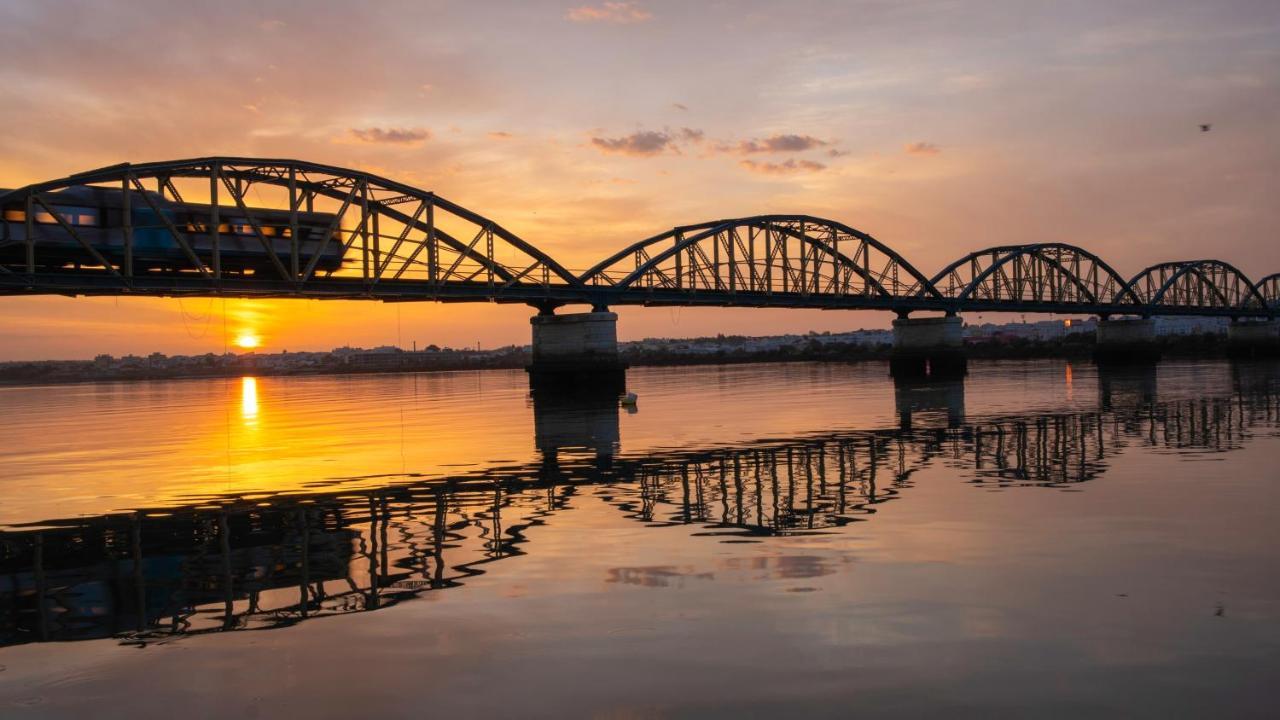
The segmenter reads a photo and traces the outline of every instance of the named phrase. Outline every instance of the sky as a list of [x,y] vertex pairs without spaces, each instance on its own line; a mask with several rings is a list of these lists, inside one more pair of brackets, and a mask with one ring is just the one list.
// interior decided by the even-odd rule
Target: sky
[[[1031,0],[816,2],[687,2],[570,0],[566,2],[104,2],[0,0],[0,187],[13,187],[116,163],[224,155],[296,158],[369,171],[434,192],[493,219],[572,269],[583,269],[637,239],[708,218],[803,212],[840,221],[885,241],[928,276],[968,252],[999,244],[1058,241],[1090,248],[1127,276],[1159,261],[1213,257],[1230,262],[1256,278],[1280,270],[1280,4],[1273,0],[1205,2],[1159,0],[1062,3]],[[400,344],[492,347],[528,343],[531,309],[520,305],[32,297],[0,299],[0,359],[76,358],[110,354],[221,352],[246,332],[261,338],[264,351]],[[889,314],[789,310],[621,308],[621,338],[846,330],[888,326]]]

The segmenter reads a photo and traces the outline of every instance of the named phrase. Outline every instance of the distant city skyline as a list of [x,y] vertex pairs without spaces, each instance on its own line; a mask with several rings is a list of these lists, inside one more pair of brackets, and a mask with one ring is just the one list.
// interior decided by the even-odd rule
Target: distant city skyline
[[[296,347],[264,348],[259,345],[245,346],[232,339],[223,350],[168,354],[158,350],[143,350],[121,354],[101,352],[77,356],[0,360],[0,365],[36,361],[97,360],[157,357],[190,358],[208,356],[242,356],[315,355],[355,353],[446,351],[468,353],[503,353],[515,350],[529,350],[529,340],[499,345],[467,345],[453,346],[420,338],[405,340],[403,344],[391,343],[363,346],[349,344],[327,348],[315,347]],[[746,341],[747,346],[756,350],[782,346],[802,338],[822,338],[840,342],[886,344],[892,343],[892,330],[875,327],[860,327],[835,331],[818,330],[797,331],[772,334],[730,333],[718,332],[706,335],[654,336],[619,341],[620,349],[714,345],[718,341]],[[1049,340],[1068,334],[1094,332],[1098,319],[1093,316],[1062,316],[1052,319],[1025,319],[1018,316],[987,314],[992,321],[966,322],[963,329],[965,339],[992,340],[999,336],[1039,340]],[[1155,329],[1156,335],[1173,336],[1211,333],[1226,334],[1229,318],[1196,316],[1156,317]]]
[[[1000,244],[1062,240],[1094,250],[1127,276],[1156,261],[1213,257],[1261,272],[1280,271],[1280,251],[1272,240],[1280,224],[1280,142],[1280,5],[1270,2],[1133,2],[1094,7],[1026,2],[888,2],[688,5],[683,3],[569,1],[461,6],[411,4],[362,7],[336,3],[229,2],[197,9],[151,1],[112,7],[80,2],[0,3],[0,71],[12,98],[0,108],[0,187],[12,187],[114,163],[219,154],[300,158],[361,169],[423,187],[484,213],[577,270],[635,240],[679,224],[762,212],[803,212],[839,220],[889,243],[928,275],[969,251]],[[526,344],[532,310],[524,306],[408,304],[262,300],[78,299],[0,297],[1,359],[82,358],[99,354],[219,352],[255,343],[264,350],[408,344],[415,338],[450,346]],[[619,308],[621,339],[887,328],[890,314],[777,310]]]

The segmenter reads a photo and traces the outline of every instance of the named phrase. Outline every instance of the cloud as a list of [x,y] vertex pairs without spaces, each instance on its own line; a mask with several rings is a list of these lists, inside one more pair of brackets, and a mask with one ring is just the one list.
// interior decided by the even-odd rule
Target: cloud
[[629,135],[615,138],[591,137],[591,143],[603,152],[611,154],[619,154],[637,156],[652,156],[660,154],[668,150],[676,150],[673,137],[668,132],[650,131],[638,131]]
[[492,131],[487,133],[488,137],[493,139],[504,140],[510,139],[513,137],[512,133],[504,131]]
[[942,148],[931,142],[919,141],[917,142],[909,143],[904,146],[904,152],[910,155],[921,156],[930,156],[939,154]]
[[788,134],[776,134],[763,139],[755,138],[739,141],[736,145],[722,144],[716,148],[721,151],[744,155],[762,153],[775,153],[800,152],[828,145],[828,142],[808,135]]
[[832,148],[826,151],[826,156],[833,158],[842,157],[851,154],[851,151],[836,148]]
[[826,165],[817,162],[806,160],[790,159],[782,163],[759,162],[748,160],[740,160],[739,165],[752,172],[769,175],[784,175],[808,172],[817,172],[825,169]]
[[679,137],[687,142],[699,143],[703,141],[705,134],[703,130],[684,127],[679,130]]
[[689,108],[683,103],[676,102],[671,104],[672,108],[682,111],[688,111]]
[[273,32],[283,28],[287,25],[284,21],[277,19],[266,19],[261,21],[258,25],[261,30],[268,32]]
[[669,151],[679,155],[681,143],[701,143],[705,135],[703,130],[683,127],[677,130],[649,131],[638,131],[629,135],[614,138],[602,137],[591,137],[591,145],[608,154],[618,154],[642,157],[655,156]]
[[349,129],[350,136],[360,143],[380,144],[418,145],[431,138],[431,132],[424,128],[384,128],[373,127],[369,128],[353,128]]
[[570,9],[566,14],[566,19],[578,23],[601,22],[615,24],[630,24],[643,22],[652,18],[652,14],[635,3],[625,0],[623,1],[607,1],[597,6],[585,5]]

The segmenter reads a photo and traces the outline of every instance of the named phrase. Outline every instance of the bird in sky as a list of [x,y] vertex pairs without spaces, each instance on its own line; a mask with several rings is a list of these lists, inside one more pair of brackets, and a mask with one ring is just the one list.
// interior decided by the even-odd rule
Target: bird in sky
[[1211,127],[1211,124],[1200,124],[1199,127],[1202,132],[1206,132],[1210,131]]

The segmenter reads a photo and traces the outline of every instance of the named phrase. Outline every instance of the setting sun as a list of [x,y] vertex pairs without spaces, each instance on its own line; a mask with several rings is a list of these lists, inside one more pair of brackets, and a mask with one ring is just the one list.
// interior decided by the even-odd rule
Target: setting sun
[[258,347],[262,341],[256,334],[245,332],[238,335],[234,341],[235,345],[241,348],[250,349]]

